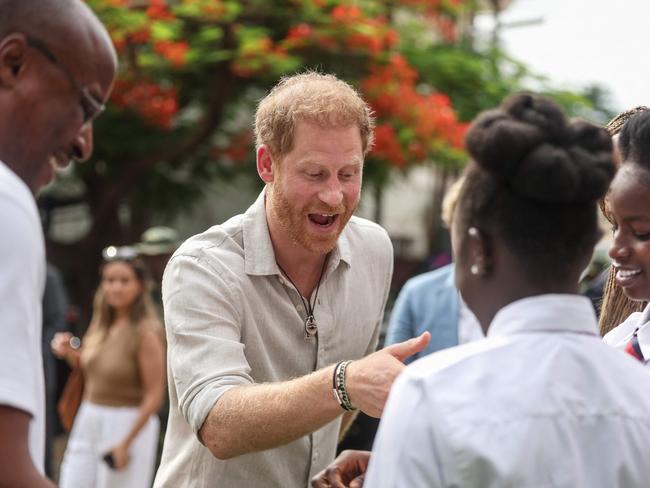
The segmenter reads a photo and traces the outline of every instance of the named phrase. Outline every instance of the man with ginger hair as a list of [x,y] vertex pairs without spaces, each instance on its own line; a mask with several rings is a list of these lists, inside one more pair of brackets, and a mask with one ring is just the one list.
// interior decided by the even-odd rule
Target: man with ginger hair
[[334,458],[338,437],[353,418],[356,407],[372,416],[380,416],[391,384],[404,366],[402,360],[426,346],[426,335],[374,353],[392,273],[392,248],[386,232],[374,223],[352,216],[359,202],[364,158],[373,141],[373,119],[369,108],[353,88],[330,74],[306,73],[283,79],[258,105],[255,124],[258,174],[266,186],[254,204],[244,213],[187,240],[172,257],[163,278],[163,296],[168,343],[168,369],[171,411],[156,487],[268,486],[303,487]]
[[53,178],[55,168],[66,166],[72,159],[87,160],[92,152],[92,121],[101,112],[110,92],[116,70],[116,56],[109,35],[90,9],[81,0],[0,0],[0,227],[4,234],[0,241],[0,306],[2,310],[0,352],[0,486],[39,488],[53,486],[43,475],[45,424],[44,412],[45,400],[41,350],[41,304],[45,283],[45,254],[42,230],[34,195]]

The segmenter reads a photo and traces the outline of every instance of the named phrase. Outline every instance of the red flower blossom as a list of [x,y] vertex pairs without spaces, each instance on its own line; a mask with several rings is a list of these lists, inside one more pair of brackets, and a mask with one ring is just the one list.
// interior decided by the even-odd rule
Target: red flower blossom
[[152,19],[165,20],[170,20],[174,18],[173,14],[169,11],[167,4],[165,0],[150,0],[150,4],[146,12],[148,16]]
[[[455,148],[461,148],[467,125],[458,122],[450,101],[446,95],[440,93],[422,94],[416,89],[417,73],[401,55],[393,55],[386,64],[372,66],[368,77],[362,81],[361,86],[379,121],[375,136],[377,141],[373,155],[384,160],[390,164],[401,167],[408,163],[415,163],[423,161],[435,155],[435,148],[440,148],[440,144]],[[398,139],[394,127],[404,127]]]
[[362,13],[360,8],[356,5],[346,6],[342,5],[338,5],[332,10],[331,15],[334,21],[347,24],[356,22],[362,17]]
[[158,41],[154,43],[154,50],[170,61],[173,66],[178,67],[183,66],[186,60],[186,56],[189,49],[189,44],[185,41],[174,42],[170,41]]
[[389,164],[401,167],[405,166],[406,162],[401,146],[392,125],[382,124],[375,127],[375,143],[371,153],[371,155],[384,160]]
[[303,23],[296,25],[291,27],[287,33],[286,40],[294,45],[301,45],[305,44],[306,40],[312,36],[312,29],[310,25]]
[[140,29],[132,32],[127,35],[128,41],[134,43],[138,44],[142,44],[147,43],[150,39],[150,31],[148,27],[144,27]]
[[141,115],[146,123],[166,129],[171,127],[173,116],[178,112],[178,94],[175,87],[163,87],[156,83],[148,81],[116,80],[111,99],[112,104],[118,108],[133,110]]

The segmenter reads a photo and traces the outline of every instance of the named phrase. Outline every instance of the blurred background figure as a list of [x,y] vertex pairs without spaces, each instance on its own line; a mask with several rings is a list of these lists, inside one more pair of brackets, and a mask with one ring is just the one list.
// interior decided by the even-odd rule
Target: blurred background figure
[[69,307],[62,276],[56,267],[48,263],[46,269],[46,276],[45,289],[43,297],[43,311],[42,321],[43,325],[42,338],[42,349],[45,384],[46,412],[45,463],[45,472],[48,477],[53,478],[52,454],[54,437],[58,424],[56,413],[56,399],[59,381],[57,361],[50,348],[50,344],[56,333],[68,330],[66,318]]
[[[178,233],[172,228],[165,226],[155,226],[148,229],[142,234],[140,242],[135,245],[136,251],[147,267],[152,278],[152,284],[150,294],[158,314],[164,325],[164,313],[161,288],[163,275],[166,265],[179,244]],[[165,394],[159,412],[159,418],[161,427],[159,437],[159,446],[156,458],[156,466],[158,466],[161,458],[163,445],[169,413],[169,396]]]
[[148,229],[141,235],[141,241],[135,245],[135,249],[145,264],[152,278],[151,295],[161,317],[163,317],[161,287],[164,270],[171,256],[178,246],[179,242],[178,234],[174,229],[164,226],[156,226]]
[[138,259],[134,247],[105,248],[100,287],[96,293],[92,320],[79,348],[70,333],[57,333],[52,342],[52,349],[58,357],[64,359],[73,367],[81,368],[84,378],[84,392],[83,401],[75,419],[61,468],[60,486],[64,488],[143,488],[151,485],[159,433],[159,421],[156,415],[161,403],[165,389],[165,364],[162,328],[149,294],[146,266]]
[[[407,281],[403,287],[394,305],[386,338],[386,346],[416,337],[426,331],[431,332],[431,340],[425,350],[410,357],[404,362],[409,363],[423,356],[445,348],[483,338],[484,335],[476,318],[463,302],[454,284],[454,264],[449,264],[436,270],[419,275]],[[443,204],[442,218],[445,225],[449,229],[463,181],[462,177],[452,185],[446,195]]]

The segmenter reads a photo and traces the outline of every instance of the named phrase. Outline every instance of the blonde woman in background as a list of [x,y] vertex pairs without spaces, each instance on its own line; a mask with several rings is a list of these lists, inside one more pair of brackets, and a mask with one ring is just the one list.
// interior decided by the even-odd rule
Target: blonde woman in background
[[84,390],[83,399],[73,425],[61,468],[60,487],[65,488],[143,488],[151,486],[159,432],[159,421],[156,414],[161,405],[165,389],[165,364],[162,328],[150,298],[145,267],[131,248],[112,248],[105,249],[100,286],[95,296],[92,321],[79,348],[75,349],[75,339],[68,333],[58,333],[52,341],[53,352],[74,367],[80,367],[84,377]]

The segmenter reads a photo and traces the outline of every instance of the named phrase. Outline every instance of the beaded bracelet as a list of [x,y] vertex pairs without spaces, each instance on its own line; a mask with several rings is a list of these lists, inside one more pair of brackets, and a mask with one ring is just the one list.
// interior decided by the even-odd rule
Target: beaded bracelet
[[352,405],[347,391],[345,386],[346,372],[347,367],[352,361],[340,361],[334,368],[332,384],[333,388],[333,393],[337,401],[342,408],[347,411],[353,411],[357,409]]

